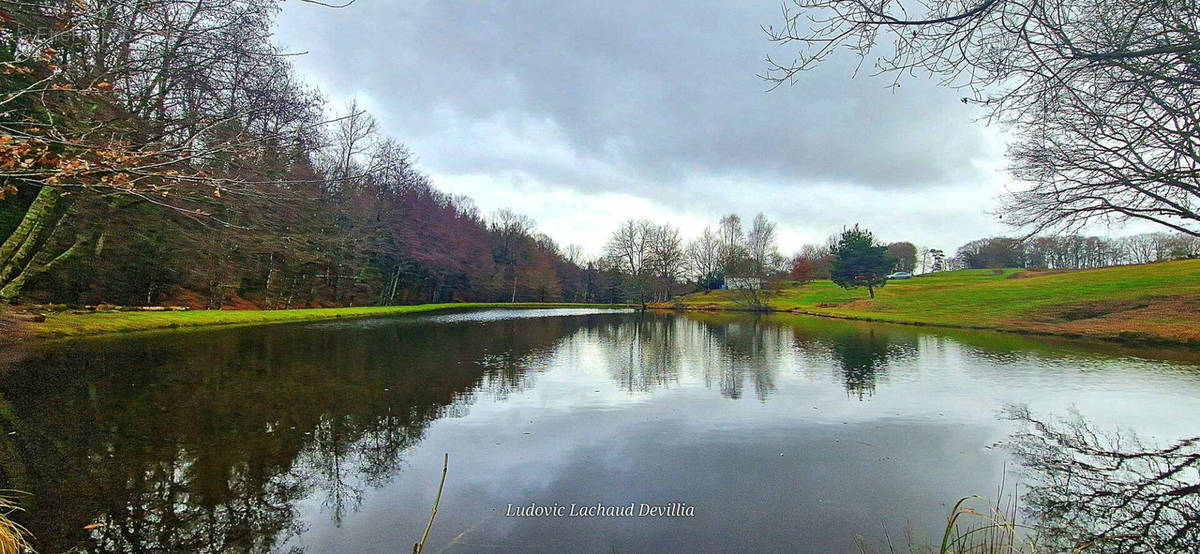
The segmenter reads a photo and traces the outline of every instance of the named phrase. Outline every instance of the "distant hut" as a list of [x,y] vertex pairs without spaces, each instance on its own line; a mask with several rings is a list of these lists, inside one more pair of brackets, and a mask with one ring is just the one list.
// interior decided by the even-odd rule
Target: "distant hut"
[[764,279],[757,277],[726,277],[724,288],[731,290],[759,290],[763,288],[764,284]]

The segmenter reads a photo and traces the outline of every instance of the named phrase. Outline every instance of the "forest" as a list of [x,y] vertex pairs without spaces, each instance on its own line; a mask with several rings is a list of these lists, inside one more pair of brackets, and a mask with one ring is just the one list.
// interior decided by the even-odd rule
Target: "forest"
[[88,3],[66,1],[0,2],[0,77],[4,94],[0,144],[0,299],[12,302],[279,308],[475,300],[613,300],[604,271],[594,265],[581,267],[577,249],[562,250],[526,217],[504,209],[484,217],[469,199],[440,193],[404,144],[381,133],[374,118],[355,104],[335,106],[295,76],[289,54],[271,43],[271,23],[280,6],[276,0],[237,0],[149,3],[131,0]]
[[[641,220],[619,223],[600,258],[585,259],[577,245],[562,247],[537,229],[534,220],[505,208],[484,215],[469,198],[441,193],[404,143],[383,133],[374,117],[354,102],[337,106],[297,77],[288,53],[271,42],[272,21],[281,6],[277,0],[233,0],[149,3],[127,0],[86,3],[50,0],[31,2],[0,1],[0,110],[0,301],[43,304],[175,305],[196,308],[285,308],[465,301],[641,302],[666,300],[677,294],[720,286],[728,275],[804,281],[829,277],[832,243],[806,245],[788,258],[779,254],[774,223],[760,213],[743,233],[741,218],[731,213],[687,243],[670,224]],[[975,267],[1042,267],[1059,269],[1148,262],[1200,255],[1197,237],[1182,233],[1156,233],[1115,239],[1075,236],[979,239],[954,253],[905,241],[886,244],[898,270],[917,273]]]

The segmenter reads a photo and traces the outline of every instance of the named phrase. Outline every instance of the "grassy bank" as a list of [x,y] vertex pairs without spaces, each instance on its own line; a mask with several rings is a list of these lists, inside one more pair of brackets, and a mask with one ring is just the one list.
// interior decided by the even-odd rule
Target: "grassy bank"
[[608,304],[546,303],[444,303],[419,305],[277,310],[201,310],[170,312],[144,312],[50,313],[45,316],[45,321],[24,323],[24,334],[30,338],[57,338],[168,329],[219,326],[269,324],[386,316],[465,308],[548,308],[561,307],[584,308],[605,308],[622,307]]
[[[769,310],[833,317],[1099,338],[1111,340],[1185,343],[1200,347],[1200,259],[1173,262],[1076,271],[966,270],[933,274],[902,281],[891,281],[870,300],[864,289],[845,290],[826,280],[798,286],[786,284],[766,301]],[[654,307],[696,310],[729,310],[748,309],[737,291],[714,291],[689,295],[672,303],[659,304]]]

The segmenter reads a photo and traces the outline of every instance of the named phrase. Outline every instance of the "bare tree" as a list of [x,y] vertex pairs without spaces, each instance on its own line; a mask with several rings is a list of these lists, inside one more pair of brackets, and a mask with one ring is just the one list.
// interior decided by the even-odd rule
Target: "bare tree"
[[805,264],[811,268],[811,276],[815,279],[828,279],[830,276],[830,270],[832,263],[833,255],[831,249],[828,245],[820,245],[806,244],[802,246],[800,251],[793,256],[793,260],[803,260]]
[[348,103],[344,113],[336,119],[330,143],[321,156],[323,168],[328,176],[326,180],[327,193],[334,196],[343,191],[353,192],[358,182],[368,175],[382,168],[372,166],[371,162],[382,161],[380,157],[388,152],[375,147],[379,138],[377,123],[373,116],[361,109],[356,98]]
[[657,301],[665,301],[670,299],[672,290],[681,276],[686,265],[686,258],[683,248],[679,230],[667,224],[658,225],[653,229],[650,244],[649,262],[652,267],[654,276],[659,282],[659,288],[656,295]]
[[582,267],[584,264],[584,257],[581,245],[573,243],[566,245],[563,251],[563,257],[569,262],[574,265]]
[[693,279],[707,288],[712,287],[722,269],[721,242],[717,235],[713,233],[710,227],[706,227],[699,237],[690,242],[687,247],[686,253],[690,271]]
[[776,241],[776,226],[766,218],[764,214],[759,213],[753,221],[750,232],[746,235],[746,253],[749,260],[749,268],[755,277],[764,278],[774,272],[781,263]]
[[742,229],[740,217],[735,214],[730,214],[721,218],[718,229],[720,245],[721,267],[724,274],[728,277],[732,268],[745,254],[745,240]]
[[517,267],[527,254],[523,246],[523,239],[527,239],[533,232],[535,224],[531,217],[516,213],[506,208],[495,211],[490,224],[491,229],[500,236],[500,242],[498,256],[500,263],[507,267],[512,285],[512,294],[509,302],[516,302],[518,273]]
[[912,273],[916,271],[917,259],[917,247],[910,242],[903,241],[888,244],[888,254],[897,260],[896,271],[900,271]]
[[1152,234],[1145,233],[1124,237],[1121,241],[1131,262],[1137,264],[1149,263],[1154,261],[1158,261],[1159,257],[1158,249],[1156,247],[1157,242]]
[[0,48],[6,61],[0,63],[5,95],[0,100],[5,116],[0,124],[0,197],[26,188],[38,191],[16,230],[0,245],[0,299],[15,299],[29,280],[81,255],[98,259],[105,245],[105,226],[115,211],[146,202],[221,221],[218,212],[229,210],[228,198],[239,195],[267,196],[287,185],[265,171],[282,163],[276,152],[307,153],[320,118],[316,95],[298,83],[286,61],[270,42],[270,18],[277,4],[270,0],[231,0],[219,2],[149,2],[115,0],[103,2],[0,2]]
[[621,223],[617,230],[612,233],[605,248],[606,256],[618,271],[627,277],[629,286],[642,309],[646,308],[648,279],[650,275],[651,247],[656,229],[655,225],[647,220],[634,220],[630,219]]
[[904,76],[926,71],[967,92],[962,101],[983,105],[987,117],[1009,126],[1016,138],[1009,151],[1013,174],[1025,184],[1006,198],[1003,219],[1034,234],[1046,231],[1074,231],[1091,222],[1149,221],[1189,235],[1200,236],[1200,155],[1195,130],[1200,124],[1200,4],[1192,0],[1173,2],[1143,2],[1136,0],[1050,0],[1026,3],[1016,0],[932,0],[925,2],[894,0],[788,0],[781,29],[766,28],[772,41],[800,46],[794,62],[771,64],[764,77],[777,85],[789,82],[844,47],[861,57],[878,56],[875,69],[898,80]]

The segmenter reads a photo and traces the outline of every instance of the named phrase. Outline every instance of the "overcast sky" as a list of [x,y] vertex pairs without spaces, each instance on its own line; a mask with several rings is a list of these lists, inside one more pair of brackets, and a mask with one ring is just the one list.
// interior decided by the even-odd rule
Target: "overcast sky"
[[577,243],[594,256],[620,220],[638,216],[671,223],[690,237],[731,211],[748,220],[761,211],[779,225],[781,250],[788,254],[806,242],[820,242],[846,224],[863,223],[885,241],[909,240],[920,245],[952,249],[969,240],[1007,231],[990,213],[1006,184],[1003,134],[977,121],[980,111],[957,100],[961,95],[926,80],[907,80],[893,90],[888,78],[853,77],[856,60],[846,55],[802,76],[798,85],[767,92],[768,84],[755,76],[765,70],[765,57],[788,58],[793,52],[769,42],[759,25],[779,23],[778,0],[728,1],[693,0],[574,2],[535,0],[505,2],[360,0],[346,9],[333,10],[299,2],[286,3],[278,21],[277,40],[288,50],[309,52],[294,59],[300,74],[337,103],[354,97],[375,115],[386,133],[408,144],[441,190],[471,196],[485,213],[506,206],[537,219],[538,228],[562,244]]

